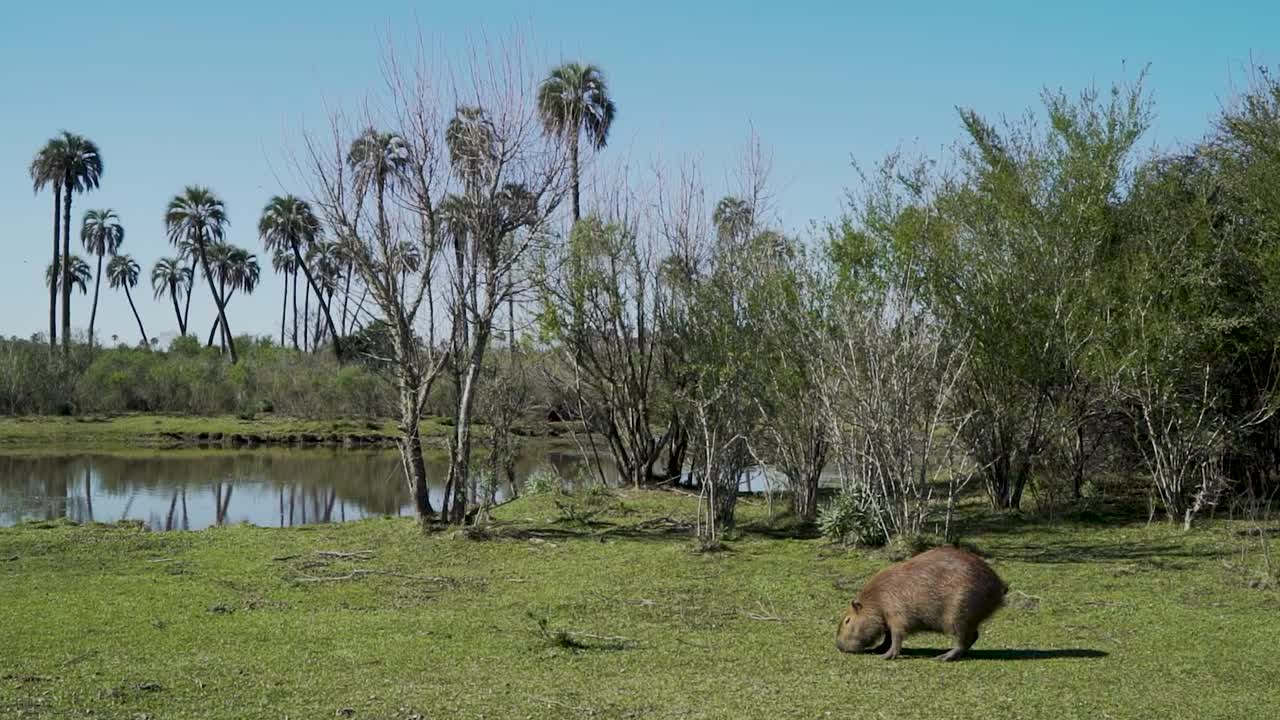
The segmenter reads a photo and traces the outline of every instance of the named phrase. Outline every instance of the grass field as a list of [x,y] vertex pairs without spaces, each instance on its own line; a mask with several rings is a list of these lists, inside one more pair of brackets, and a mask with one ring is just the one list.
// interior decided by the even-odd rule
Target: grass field
[[190,533],[147,533],[133,527],[35,524],[0,531],[0,717],[73,718],[1052,718],[1275,718],[1279,704],[1280,593],[1249,584],[1260,568],[1260,554],[1226,522],[1185,534],[1164,524],[1122,523],[1046,527],[991,521],[967,535],[1012,587],[1007,606],[988,623],[970,659],[946,665],[925,659],[947,648],[947,638],[928,635],[910,637],[906,657],[892,662],[837,653],[833,644],[836,617],[864,579],[888,561],[883,553],[849,550],[771,530],[756,500],[743,508],[744,528],[721,553],[695,553],[686,532],[695,510],[690,498],[670,493],[620,492],[593,500],[537,496],[503,506],[494,529],[483,539],[442,531],[424,535],[411,520],[382,520],[291,530],[233,527]]
[[[395,423],[384,420],[347,419],[331,420],[309,420],[271,415],[244,418],[233,416],[190,416],[147,414],[128,414],[108,417],[63,417],[41,416],[0,418],[0,447],[7,446],[63,448],[67,447],[124,446],[164,447],[203,444],[308,444],[356,442],[388,443],[397,433]],[[421,423],[421,431],[425,439],[442,441],[450,429],[435,418],[428,418]]]

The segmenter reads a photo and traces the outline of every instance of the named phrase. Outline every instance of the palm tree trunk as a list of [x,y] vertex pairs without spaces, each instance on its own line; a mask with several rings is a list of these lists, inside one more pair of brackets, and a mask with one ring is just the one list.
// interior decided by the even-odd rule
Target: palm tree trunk
[[139,330],[142,336],[142,343],[144,347],[150,347],[149,339],[146,333],[141,320],[131,296],[131,293],[128,284],[125,284],[124,287],[128,301],[138,324]]
[[329,309],[322,292],[316,284],[306,264],[303,259],[298,244],[292,243],[296,261],[306,277],[309,288],[314,290],[329,331],[333,337],[335,357],[341,362],[342,358],[340,343]]
[[308,274],[308,281],[304,290],[304,302],[302,319],[303,321],[303,352],[310,352],[309,333],[310,324],[309,317],[309,304],[311,289],[310,279]]
[[[60,267],[59,263],[60,257],[60,249],[59,245],[61,233],[61,184],[55,184],[54,206],[53,210],[54,230],[52,267],[56,269]],[[57,342],[57,300],[59,284],[56,280],[50,283],[50,321],[49,342],[51,351],[56,350]]]
[[194,276],[198,267],[192,266],[192,279],[188,286],[184,312],[180,324],[180,329],[184,336],[190,327],[189,320],[189,313],[194,287]]
[[280,332],[280,347],[283,348],[287,345],[285,337],[288,302],[288,293],[289,289],[287,276],[284,283],[284,292],[282,302],[281,329]]
[[350,293],[352,270],[351,262],[347,264],[346,273],[344,295],[341,323],[341,330],[344,337],[348,332],[347,322]]
[[[211,329],[207,344],[207,347],[211,347],[216,333],[220,341],[220,348],[225,353],[230,334],[220,318],[215,318],[214,324]],[[223,303],[225,307],[229,306],[229,302],[234,294],[234,289],[225,295]],[[221,289],[226,292],[224,284]]]
[[61,267],[62,312],[63,358],[69,359],[71,336],[71,319],[70,308],[71,286],[70,263],[66,261],[70,256],[70,235],[72,200],[72,194],[70,178],[65,178],[64,183],[65,193],[63,199],[63,243],[62,254],[64,260]]
[[94,331],[96,319],[96,311],[98,306],[100,283],[102,271],[103,255],[99,253],[97,268],[97,273],[95,276],[95,290],[91,312],[89,327],[89,345],[91,351],[94,345]]
[[171,300],[180,331],[180,334],[185,335],[185,326],[181,310],[176,297],[175,290],[177,286],[177,282],[170,282],[169,288],[170,292]]
[[[313,334],[313,341],[316,348],[320,347],[326,338],[325,331],[324,318],[318,315]],[[318,299],[320,299],[319,293],[317,293]]]
[[[224,328],[227,327],[224,302],[221,298],[212,276],[209,270],[203,243],[197,244],[200,255],[200,264],[205,269],[204,273],[211,293],[213,295],[218,311],[219,317]],[[228,338],[228,345],[231,356],[231,360],[233,364],[238,363],[238,356],[235,349],[233,338]]]
[[579,132],[575,129],[570,140],[571,181],[572,193],[572,204],[573,218],[575,225],[580,219],[580,199],[579,176]]
[[292,273],[292,295],[293,323],[292,342],[295,350],[299,350],[298,335],[298,308],[296,300],[296,295],[298,271],[295,267]]

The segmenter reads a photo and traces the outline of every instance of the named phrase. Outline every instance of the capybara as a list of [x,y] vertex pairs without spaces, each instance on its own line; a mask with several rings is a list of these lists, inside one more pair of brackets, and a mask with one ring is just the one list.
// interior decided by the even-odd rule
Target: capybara
[[836,647],[845,654],[869,651],[880,652],[883,659],[893,659],[899,654],[905,637],[913,632],[932,631],[951,635],[955,639],[953,648],[936,659],[947,661],[961,657],[977,640],[979,626],[1001,606],[1008,588],[987,563],[972,553],[953,547],[937,547],[882,570],[873,577],[845,610],[836,633]]

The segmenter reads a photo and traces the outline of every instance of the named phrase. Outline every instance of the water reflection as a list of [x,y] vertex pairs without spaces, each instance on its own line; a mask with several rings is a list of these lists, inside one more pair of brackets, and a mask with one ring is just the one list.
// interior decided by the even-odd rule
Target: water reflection
[[[395,452],[336,449],[169,451],[152,453],[52,455],[11,453],[0,455],[0,526],[30,520],[53,520],[65,517],[76,522],[139,520],[154,530],[193,529],[244,522],[265,526],[290,526],[412,513],[411,495],[404,483],[399,457]],[[516,477],[520,483],[539,466],[552,466],[568,479],[594,477],[592,469],[575,446],[545,445],[527,446],[517,464]],[[433,479],[432,502],[439,507],[447,468],[444,457],[428,456],[428,475]],[[607,462],[604,469],[612,482],[617,480],[615,468]],[[510,488],[500,484],[497,493],[499,499],[509,496]]]

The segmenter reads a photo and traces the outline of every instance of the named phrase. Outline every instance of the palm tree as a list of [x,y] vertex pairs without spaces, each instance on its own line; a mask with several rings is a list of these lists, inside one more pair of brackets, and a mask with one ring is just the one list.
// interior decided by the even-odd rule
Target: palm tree
[[129,255],[114,255],[107,267],[107,272],[109,284],[112,289],[123,288],[138,325],[142,338],[141,344],[145,347],[149,347],[148,337],[131,296],[131,289],[137,285],[140,272],[139,264]]
[[408,145],[402,136],[389,132],[380,132],[370,126],[349,147],[347,162],[356,173],[361,185],[365,187],[372,183],[376,191],[376,201],[380,234],[385,237],[388,231],[385,209],[385,194],[388,186],[408,164],[410,153]]
[[[290,285],[289,281],[291,276],[296,278],[297,264],[293,254],[286,248],[276,248],[272,255],[272,267],[275,272],[284,276],[284,292],[282,300],[281,328],[280,333],[280,347],[286,347],[286,333]],[[294,284],[295,294],[294,302],[295,328],[295,338],[294,343],[296,348],[296,279]]]
[[[208,247],[207,256],[211,268],[218,279],[219,290],[223,293],[224,307],[228,307],[233,294],[238,290],[251,294],[260,281],[260,269],[256,256],[244,249],[224,243],[219,243]],[[212,347],[213,337],[221,327],[222,333],[222,341],[225,346],[229,335],[228,330],[220,321],[216,321],[210,332],[208,345]]]
[[[87,293],[87,284],[92,278],[92,270],[88,263],[78,256],[70,256],[68,277],[72,288],[79,288],[83,296]],[[61,262],[62,258],[56,263],[51,263],[46,270],[46,285],[60,291],[63,277]]]
[[184,293],[189,297],[193,281],[193,274],[192,269],[182,264],[181,258],[162,258],[155,263],[151,273],[151,279],[155,300],[168,295],[171,299],[181,334],[186,335],[186,323],[179,305],[179,299]]
[[468,190],[482,183],[486,174],[495,164],[497,130],[483,108],[472,106],[459,106],[446,129],[445,139],[454,171],[463,181]]
[[401,300],[404,305],[407,280],[409,274],[418,272],[421,267],[423,259],[422,252],[417,244],[407,241],[402,241],[396,248],[395,260],[399,263],[401,279]]
[[[52,138],[37,153],[33,159],[29,168],[29,174],[33,183],[33,191],[38,194],[44,187],[51,185],[54,191],[53,216],[53,252],[50,267],[59,267],[61,231],[61,200],[63,176],[58,167],[58,158],[63,155],[63,141],[59,138]],[[48,283],[50,289],[49,324],[49,341],[51,352],[57,347],[57,307],[58,283]]]
[[[332,307],[332,300],[341,278],[341,260],[337,243],[317,239],[311,246],[306,256],[306,262],[312,269],[316,282],[317,297],[323,308]],[[325,328],[322,322],[325,318],[318,318],[313,338],[313,346],[318,348],[322,341]]]
[[307,281],[307,288],[316,294],[329,330],[334,337],[335,355],[341,360],[341,349],[328,304],[325,300],[318,281],[303,254],[305,248],[309,253],[320,237],[320,224],[307,202],[293,195],[274,196],[264,208],[259,224],[259,233],[265,248],[270,251],[285,249],[293,253],[297,267],[303,271]]
[[[61,178],[63,208],[62,227],[62,256],[70,256],[71,217],[73,195],[98,188],[103,170],[103,164],[101,154],[96,144],[84,137],[64,131],[54,144],[49,160],[52,168]],[[64,358],[69,354],[71,321],[70,304],[71,283],[68,277],[64,277],[62,283],[62,337]],[[71,264],[62,265],[64,274],[70,274]]]
[[547,134],[563,136],[568,142],[570,151],[573,219],[575,223],[580,219],[579,188],[579,138],[583,133],[596,151],[605,147],[610,129],[616,114],[616,107],[610,96],[602,71],[595,65],[570,62],[553,69],[540,86],[537,99],[538,110]]
[[721,241],[743,241],[750,232],[754,222],[754,208],[745,200],[731,196],[726,196],[718,202],[713,212],[712,219]]
[[226,228],[229,223],[223,201],[207,188],[189,185],[182,194],[173,198],[166,211],[165,222],[171,242],[180,248],[185,239],[199,262],[218,310],[219,321],[226,332],[232,363],[237,363],[238,357],[225,315],[225,301],[216,284],[207,259],[207,248],[214,243],[220,243],[224,237]]
[[81,239],[86,250],[92,255],[97,255],[97,272],[95,276],[95,288],[89,326],[89,343],[91,350],[93,346],[103,260],[106,254],[115,257],[124,241],[125,231],[113,209],[90,210],[85,213],[82,224]]

